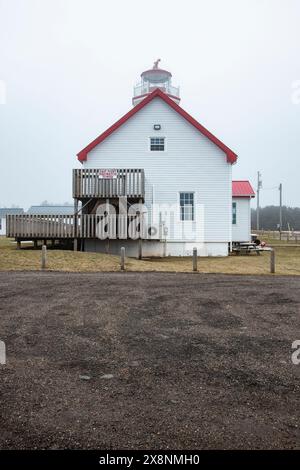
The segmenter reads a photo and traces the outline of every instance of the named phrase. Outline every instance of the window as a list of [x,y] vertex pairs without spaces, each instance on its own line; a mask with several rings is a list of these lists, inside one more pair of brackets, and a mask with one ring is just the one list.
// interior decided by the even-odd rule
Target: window
[[164,151],[165,149],[165,138],[161,137],[151,137],[150,140],[150,150],[153,151]]
[[234,202],[232,204],[232,224],[236,224],[237,220],[237,204],[238,203]]
[[185,193],[180,193],[180,220],[183,221],[193,221],[194,219],[194,193],[190,192],[183,192]]

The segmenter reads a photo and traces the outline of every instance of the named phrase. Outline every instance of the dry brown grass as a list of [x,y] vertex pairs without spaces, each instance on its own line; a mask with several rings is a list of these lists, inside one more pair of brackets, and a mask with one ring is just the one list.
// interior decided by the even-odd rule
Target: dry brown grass
[[[47,255],[47,270],[74,272],[95,272],[120,271],[120,261],[118,256],[109,255],[98,253],[76,252],[57,249],[49,249]],[[270,255],[268,251],[260,255],[217,257],[202,257],[198,259],[198,271],[205,273],[248,274],[268,274]],[[39,270],[41,265],[41,250],[32,250],[32,245],[28,243],[26,248],[16,250],[16,243],[4,237],[0,237],[0,270]],[[166,257],[168,258],[150,259],[140,261],[130,258],[126,258],[126,271],[192,272],[192,261],[190,257]],[[289,275],[300,275],[300,247],[276,247],[276,274]]]

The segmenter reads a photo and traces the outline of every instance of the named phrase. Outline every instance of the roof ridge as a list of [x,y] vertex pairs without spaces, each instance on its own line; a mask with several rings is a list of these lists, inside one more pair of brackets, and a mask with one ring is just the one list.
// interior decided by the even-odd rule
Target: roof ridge
[[216,137],[188,113],[158,88],[157,88],[122,117],[80,151],[77,155],[79,161],[82,162],[86,160],[88,152],[89,152],[104,140],[141,109],[156,97],[160,98],[164,101],[204,135],[222,150],[227,156],[227,161],[232,164],[236,162],[237,156],[234,152]]

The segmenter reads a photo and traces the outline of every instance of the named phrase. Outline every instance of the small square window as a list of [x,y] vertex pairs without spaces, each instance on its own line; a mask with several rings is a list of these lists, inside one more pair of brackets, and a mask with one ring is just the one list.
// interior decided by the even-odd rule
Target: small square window
[[151,137],[150,140],[150,150],[153,151],[164,151],[165,149],[165,138],[161,137]]

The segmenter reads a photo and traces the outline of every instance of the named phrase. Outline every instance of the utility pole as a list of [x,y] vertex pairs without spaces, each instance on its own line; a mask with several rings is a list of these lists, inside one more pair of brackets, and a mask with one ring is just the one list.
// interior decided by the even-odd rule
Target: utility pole
[[259,230],[260,228],[259,218],[260,202],[260,190],[262,187],[262,185],[261,174],[259,170],[257,173],[257,204],[256,221],[256,229]]
[[280,183],[279,188],[279,223],[280,239],[281,241],[282,224],[282,183]]

